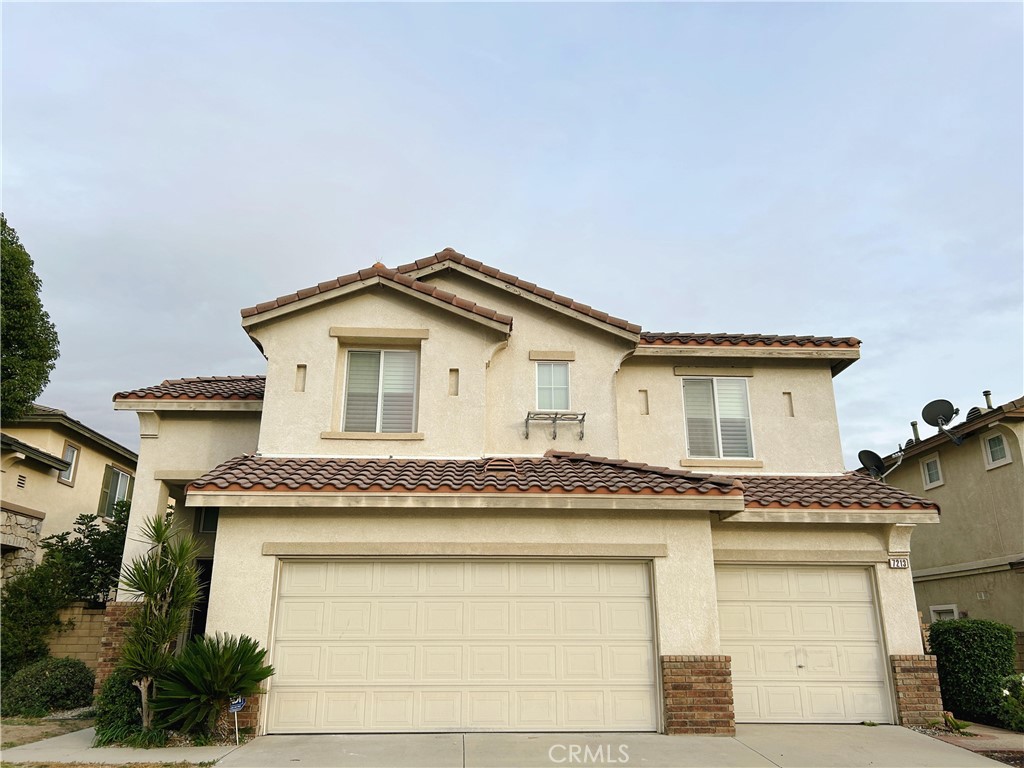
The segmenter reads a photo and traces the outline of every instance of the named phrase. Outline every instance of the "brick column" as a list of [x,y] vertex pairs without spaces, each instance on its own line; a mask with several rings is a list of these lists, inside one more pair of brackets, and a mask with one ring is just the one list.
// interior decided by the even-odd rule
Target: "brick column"
[[892,655],[890,658],[897,705],[897,720],[900,725],[926,725],[931,721],[942,719],[943,707],[935,655]]
[[[256,696],[248,697],[245,707],[238,713],[238,723],[240,729],[251,728],[254,735],[259,727],[259,718],[261,708],[265,695],[258,695]],[[233,720],[230,720],[232,728],[233,728]],[[229,720],[232,716],[228,715]]]
[[735,736],[735,725],[730,657],[722,655],[694,655],[678,656],[661,656],[666,734],[701,734]]
[[93,694],[98,694],[101,686],[114,669],[119,661],[121,648],[125,635],[130,623],[130,611],[136,604],[132,602],[112,602],[107,604],[105,609],[103,634],[100,642],[99,655],[96,672],[96,680]]

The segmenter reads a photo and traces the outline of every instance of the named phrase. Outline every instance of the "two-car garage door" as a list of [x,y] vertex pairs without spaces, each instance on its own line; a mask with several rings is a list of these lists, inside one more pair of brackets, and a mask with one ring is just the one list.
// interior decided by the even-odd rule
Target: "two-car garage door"
[[722,653],[731,656],[736,722],[892,722],[886,663],[873,593],[871,574],[867,568],[845,567],[720,566],[716,569]]
[[283,561],[276,615],[273,660],[276,670],[269,697],[268,733],[499,730],[503,731],[656,731],[661,694],[656,685],[650,577],[646,563],[621,561],[476,560],[380,561]]

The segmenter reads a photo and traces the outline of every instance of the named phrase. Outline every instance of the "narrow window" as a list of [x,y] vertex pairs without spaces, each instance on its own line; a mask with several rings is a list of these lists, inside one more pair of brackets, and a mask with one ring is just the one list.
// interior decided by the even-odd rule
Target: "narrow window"
[[569,385],[569,362],[537,362],[537,409],[544,411],[566,411],[570,408]]
[[684,411],[688,456],[696,458],[753,458],[752,432],[746,379],[741,378],[683,378]]
[[923,486],[925,490],[940,486],[944,484],[940,461],[936,453],[921,460],[921,466]]
[[75,478],[77,467],[77,461],[79,453],[79,448],[71,443],[65,443],[63,454],[63,459],[71,464],[69,468],[59,473],[59,481],[68,485],[73,485]]
[[133,476],[109,464],[105,469],[98,511],[99,516],[103,518],[109,518],[113,516],[114,504],[123,501],[130,501],[132,495],[134,480]]
[[350,351],[348,355],[344,421],[343,430],[351,432],[408,433],[414,431],[417,369],[417,353],[412,351]]
[[998,432],[993,431],[983,435],[982,440],[986,469],[991,469],[1011,463],[1012,460],[1005,437]]

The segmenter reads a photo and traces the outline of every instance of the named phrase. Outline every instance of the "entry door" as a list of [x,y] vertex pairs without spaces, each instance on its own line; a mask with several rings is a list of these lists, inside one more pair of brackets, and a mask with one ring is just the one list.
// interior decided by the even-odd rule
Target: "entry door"
[[273,655],[276,672],[269,691],[269,733],[419,731],[654,731],[657,727],[661,691],[656,684],[649,567],[643,562],[506,560],[336,561],[286,561],[282,564]]
[[870,572],[868,568],[752,566],[719,566],[716,570],[722,653],[731,656],[736,722],[892,722],[886,658],[879,628]]

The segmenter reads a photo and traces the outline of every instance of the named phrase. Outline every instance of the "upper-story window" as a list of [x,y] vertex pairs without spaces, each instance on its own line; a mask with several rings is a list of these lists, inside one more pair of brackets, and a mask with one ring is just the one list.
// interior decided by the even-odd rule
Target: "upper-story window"
[[60,472],[58,478],[60,482],[69,485],[74,485],[75,478],[79,453],[79,447],[69,442],[65,442],[62,458],[66,461],[70,462],[71,466],[66,470]]
[[747,384],[746,378],[686,377],[683,381],[683,394],[687,449],[688,456],[694,458],[735,458],[752,459],[754,455]]
[[569,380],[569,362],[537,362],[537,409],[547,411],[568,411],[570,407]]
[[1011,463],[1012,459],[1004,436],[997,431],[992,431],[982,436],[982,442],[986,469],[991,469]]
[[923,488],[926,490],[943,485],[944,483],[941,466],[938,454],[932,454],[920,460],[922,476]]
[[418,353],[410,350],[350,350],[348,354],[343,429],[347,432],[390,433],[410,433],[415,432]]
[[134,476],[112,465],[108,465],[105,469],[98,510],[99,517],[108,518],[113,517],[113,508],[116,503],[122,501],[130,501],[134,482]]

